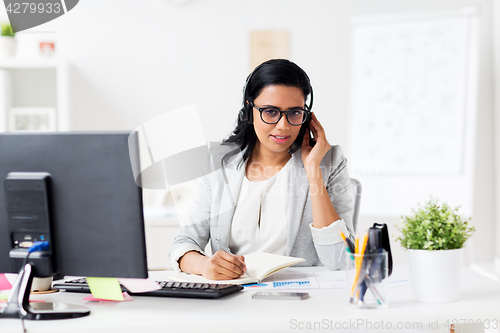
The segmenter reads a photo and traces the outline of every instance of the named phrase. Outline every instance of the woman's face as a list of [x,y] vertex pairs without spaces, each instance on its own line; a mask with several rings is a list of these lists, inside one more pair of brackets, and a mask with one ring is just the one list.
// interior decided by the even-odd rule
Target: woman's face
[[[263,122],[259,111],[253,107],[253,122],[255,130],[261,149],[266,149],[278,153],[287,151],[297,137],[301,126],[293,126],[287,121],[285,113],[277,124],[267,124]],[[291,87],[280,85],[272,85],[264,87],[259,95],[254,101],[254,105],[259,108],[270,107],[274,107],[278,108],[282,111],[286,111],[292,108],[304,108],[305,101],[303,93],[301,89],[297,87]]]

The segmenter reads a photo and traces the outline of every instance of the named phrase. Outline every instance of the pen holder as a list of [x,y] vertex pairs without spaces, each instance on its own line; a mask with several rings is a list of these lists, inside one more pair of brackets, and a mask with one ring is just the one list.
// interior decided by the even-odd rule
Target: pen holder
[[347,253],[346,260],[346,275],[347,287],[349,291],[350,305],[361,308],[378,308],[387,306],[387,288],[388,266],[388,253],[384,250],[380,250],[376,253],[356,254]]

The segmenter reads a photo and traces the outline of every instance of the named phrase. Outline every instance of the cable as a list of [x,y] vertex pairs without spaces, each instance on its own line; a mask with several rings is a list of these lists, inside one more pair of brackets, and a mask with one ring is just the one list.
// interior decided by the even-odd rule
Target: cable
[[[41,251],[48,250],[49,248],[49,242],[47,241],[35,241],[32,246],[28,248],[28,253],[26,257],[22,266],[23,268],[23,274],[25,274],[24,272],[24,268],[26,265],[28,261],[29,257],[31,253]],[[22,314],[21,307],[22,309],[22,303],[19,303],[19,298],[17,298],[19,311],[19,316],[21,320],[23,331],[23,333],[27,333],[24,322],[24,317]]]
[[37,241],[33,243],[33,245],[29,248],[28,249],[28,254],[39,251],[48,250],[49,248],[49,242],[47,241]]
[[[24,317],[22,314],[22,310],[21,312],[22,305],[19,301],[19,297],[17,297],[19,313],[19,317],[21,321],[22,325],[23,333],[27,333],[24,322]],[[28,259],[31,253],[28,248],[28,252],[27,257],[26,255],[22,268],[23,266],[23,274],[25,274],[24,269],[28,261]]]

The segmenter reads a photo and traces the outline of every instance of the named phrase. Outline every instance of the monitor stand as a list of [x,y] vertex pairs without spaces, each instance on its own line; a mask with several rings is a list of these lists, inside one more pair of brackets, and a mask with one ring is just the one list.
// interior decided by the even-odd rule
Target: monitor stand
[[0,318],[22,318],[30,320],[43,320],[62,319],[82,317],[90,314],[90,310],[86,307],[61,303],[42,302],[38,303],[29,303],[29,297],[32,283],[34,276],[32,264],[27,263],[20,271],[12,289],[7,302],[7,306],[0,310]]

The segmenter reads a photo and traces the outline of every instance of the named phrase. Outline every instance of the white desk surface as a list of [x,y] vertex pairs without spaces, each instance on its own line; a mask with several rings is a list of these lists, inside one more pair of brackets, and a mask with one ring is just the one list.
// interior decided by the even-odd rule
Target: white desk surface
[[[319,322],[323,325],[321,332],[327,327],[333,331],[336,323],[347,325],[358,320],[379,324],[383,321],[387,329],[389,321],[393,329],[400,323],[422,322],[425,327],[429,322],[439,320],[440,326],[447,320],[455,319],[500,321],[500,283],[463,267],[462,274],[461,299],[456,302],[435,304],[412,302],[410,286],[388,288],[388,307],[381,309],[357,309],[348,305],[348,289],[308,289],[309,299],[299,301],[285,300],[255,300],[250,297],[256,291],[243,291],[224,298],[212,300],[147,297],[134,297],[133,302],[105,303],[82,301],[86,294],[64,293],[31,296],[34,299],[83,305],[91,309],[91,314],[86,317],[74,319],[46,321],[24,321],[28,332],[147,332],[248,332],[289,330],[298,332],[299,325],[310,323]],[[22,332],[20,320],[12,319],[0,319],[0,332]],[[309,272],[313,270],[326,270],[323,268],[288,268],[289,271]],[[158,278],[158,272],[154,272],[154,278]],[[163,272],[165,279],[169,274]],[[406,266],[399,269],[406,270]]]

